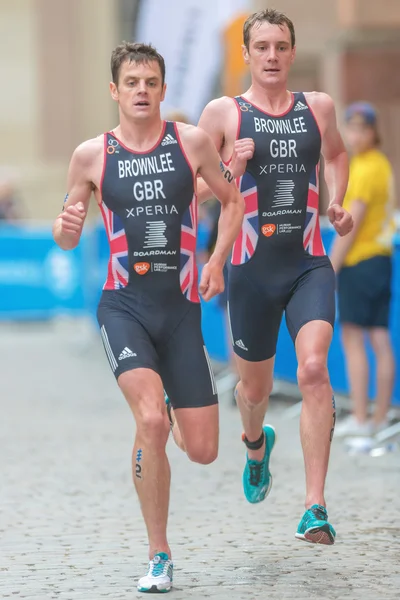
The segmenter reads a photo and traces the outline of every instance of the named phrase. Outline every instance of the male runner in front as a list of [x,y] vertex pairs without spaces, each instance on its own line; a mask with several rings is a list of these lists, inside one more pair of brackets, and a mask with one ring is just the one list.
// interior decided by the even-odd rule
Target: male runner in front
[[165,450],[169,432],[169,425],[164,400],[164,387],[174,408],[186,452],[192,461],[207,465],[216,459],[218,448],[218,411],[216,386],[201,331],[201,318],[195,257],[197,226],[196,180],[199,173],[222,205],[218,240],[213,254],[203,270],[199,290],[206,301],[223,290],[223,266],[241,226],[244,210],[243,200],[231,177],[224,177],[220,169],[220,159],[210,137],[202,130],[191,125],[161,121],[160,104],[166,92],[164,59],[149,45],[124,43],[113,50],[111,63],[113,81],[110,85],[112,98],[118,103],[120,123],[114,130],[80,145],[73,154],[68,174],[68,193],[63,212],[57,218],[53,228],[55,240],[62,249],[73,249],[79,242],[92,191],[103,215],[111,252],[107,279],[98,309],[98,319],[105,349],[111,367],[136,421],[136,436],[133,452],[133,477],[148,533],[150,565],[147,575],[139,580],[138,589],[144,592],[166,592],[171,589],[173,564],[166,534],[170,484],[170,469]]
[[[234,245],[229,278],[229,308],[232,336],[240,378],[236,393],[244,429],[243,439],[248,451],[243,477],[244,493],[250,503],[263,501],[271,489],[272,479],[269,469],[269,459],[275,440],[274,428],[263,423],[273,382],[274,355],[283,311],[295,346],[298,362],[298,382],[303,398],[300,430],[305,463],[306,485],[305,513],[297,529],[296,538],[326,545],[334,543],[335,531],[328,521],[324,490],[335,417],[335,409],[327,366],[327,357],[332,335],[335,313],[335,276],[321,240],[318,216],[318,181],[320,153],[325,157],[325,176],[330,198],[328,217],[339,235],[346,235],[352,228],[352,218],[341,206],[348,179],[348,158],[337,127],[333,100],[324,93],[293,93],[287,90],[288,73],[295,56],[295,34],[293,24],[287,16],[274,10],[268,9],[251,15],[244,24],[244,60],[249,65],[252,81],[250,89],[243,95],[234,99],[225,97],[209,102],[198,124],[210,134],[222,158],[238,181],[246,206],[242,230]],[[208,191],[203,188],[201,194],[206,198]]]

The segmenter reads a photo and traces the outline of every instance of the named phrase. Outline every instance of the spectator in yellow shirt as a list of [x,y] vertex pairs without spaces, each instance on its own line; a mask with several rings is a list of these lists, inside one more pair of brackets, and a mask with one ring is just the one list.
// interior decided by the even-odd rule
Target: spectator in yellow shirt
[[[395,206],[392,168],[386,156],[378,149],[379,139],[376,110],[370,104],[362,102],[349,106],[345,113],[347,145],[351,155],[349,182],[343,206],[353,215],[354,225],[352,232],[346,236],[335,239],[331,253],[331,260],[338,277],[338,305],[349,384],[353,407],[352,415],[338,424],[335,435],[372,435],[387,425],[387,415],[392,396],[395,370],[394,357],[388,329],[390,312],[392,265],[392,243],[395,230],[393,215]],[[373,421],[368,420],[368,395],[369,369],[365,346],[365,336],[369,337],[376,359],[376,372],[377,392]]]

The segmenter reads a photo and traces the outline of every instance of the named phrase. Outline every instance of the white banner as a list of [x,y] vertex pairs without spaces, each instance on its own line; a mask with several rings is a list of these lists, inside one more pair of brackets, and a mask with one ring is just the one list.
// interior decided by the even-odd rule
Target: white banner
[[213,96],[220,73],[223,55],[222,33],[229,22],[244,11],[248,10],[250,4],[249,0],[141,0],[136,30],[135,41],[153,44],[166,61],[166,73],[167,93],[162,109],[164,115],[174,110],[183,111],[192,123],[196,124],[204,107]]

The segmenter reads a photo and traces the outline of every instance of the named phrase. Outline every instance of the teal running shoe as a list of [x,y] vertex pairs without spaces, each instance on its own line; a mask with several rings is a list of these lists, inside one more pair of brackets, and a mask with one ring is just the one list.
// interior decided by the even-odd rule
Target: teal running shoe
[[250,460],[247,454],[247,460],[243,474],[243,488],[246,499],[251,503],[258,503],[264,500],[270,492],[272,485],[272,476],[269,470],[269,462],[271,453],[275,443],[276,436],[274,428],[270,425],[264,425],[263,430],[266,442],[264,459],[262,461]]
[[331,545],[335,543],[336,531],[328,521],[328,515],[325,507],[317,504],[315,504],[305,512],[299,524],[295,537],[298,539],[312,543],[327,545]]
[[173,582],[173,564],[166,553],[157,553],[149,563],[148,571],[146,575],[139,580],[137,588],[139,592],[150,593],[165,593],[171,590]]

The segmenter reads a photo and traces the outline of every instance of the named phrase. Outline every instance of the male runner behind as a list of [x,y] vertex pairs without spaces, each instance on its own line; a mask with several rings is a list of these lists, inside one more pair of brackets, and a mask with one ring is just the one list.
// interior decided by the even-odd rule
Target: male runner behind
[[[288,73],[295,57],[295,34],[293,24],[286,15],[268,8],[252,15],[244,23],[243,57],[250,69],[252,84],[245,94],[236,98],[223,97],[208,103],[198,125],[210,134],[222,158],[238,181],[246,206],[242,229],[234,245],[229,278],[229,308],[232,336],[240,378],[236,391],[244,429],[244,439],[248,452],[243,478],[244,493],[250,503],[263,501],[271,489],[272,479],[269,469],[269,459],[275,440],[274,428],[263,423],[273,382],[273,370],[277,339],[283,312],[295,346],[298,363],[298,382],[303,398],[300,429],[305,464],[306,486],[305,513],[297,529],[296,537],[313,543],[332,544],[336,533],[328,521],[324,490],[335,417],[335,409],[327,366],[327,359],[335,316],[335,276],[321,240],[318,211],[319,197],[318,183],[320,152],[325,157],[325,177],[330,197],[328,216],[339,235],[346,235],[352,228],[352,218],[341,206],[348,181],[348,158],[337,127],[333,100],[325,93],[294,93],[287,90]],[[203,187],[201,194],[204,199],[210,195]]]
[[[148,534],[150,563],[147,575],[139,580],[138,589],[144,592],[171,590],[173,565],[166,535],[170,484],[170,469],[165,450],[169,432],[169,425],[164,402],[164,388],[170,397],[188,456],[193,461],[207,465],[216,459],[218,447],[218,412],[216,386],[201,331],[199,291],[206,301],[223,291],[223,266],[241,226],[244,205],[238,189],[221,173],[217,151],[208,135],[196,126],[161,121],[160,106],[166,91],[164,60],[151,45],[124,43],[113,50],[111,59],[112,81],[110,88],[112,98],[118,103],[120,124],[102,136],[84,142],[73,153],[68,176],[68,194],[64,209],[56,219],[53,230],[56,242],[63,249],[73,249],[79,242],[92,191],[102,213],[110,245],[110,258],[107,278],[98,309],[98,319],[106,353],[119,386],[128,402],[136,422],[136,436],[133,452],[133,479],[139,498]],[[222,205],[219,234],[214,253],[204,268],[198,289],[195,257],[197,216],[196,178],[200,173]]]

